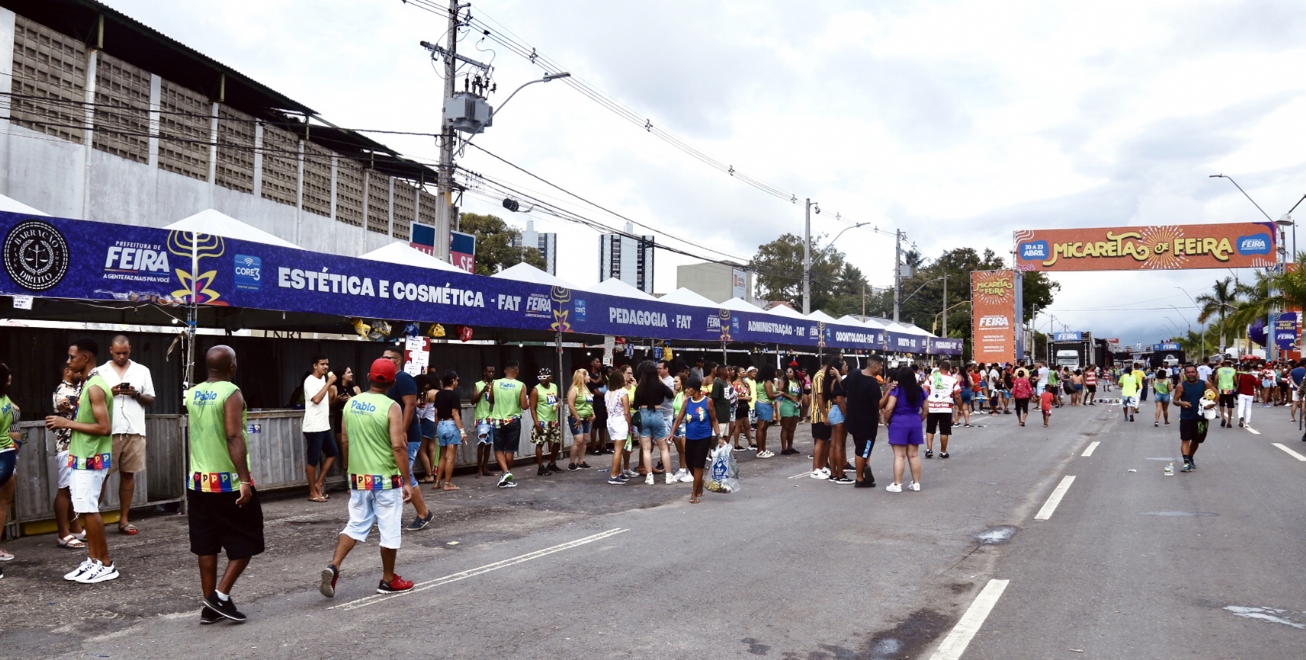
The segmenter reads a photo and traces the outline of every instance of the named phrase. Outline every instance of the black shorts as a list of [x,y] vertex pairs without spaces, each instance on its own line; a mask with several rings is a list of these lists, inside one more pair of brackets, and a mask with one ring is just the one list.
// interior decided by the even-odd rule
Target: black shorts
[[312,432],[302,432],[306,443],[306,464],[313,467],[317,467],[323,457],[336,458],[339,453],[331,430]]
[[735,416],[735,420],[741,420],[746,421],[749,419],[750,407],[746,404],[736,405]]
[[827,441],[832,439],[832,430],[831,426],[825,423],[813,423],[811,426],[811,431],[813,439]]
[[1181,441],[1191,441],[1199,444],[1203,443],[1206,438],[1207,432],[1209,425],[1209,421],[1205,419],[1180,419],[1179,424]]
[[933,434],[936,432],[936,427],[941,435],[950,435],[952,428],[952,412],[931,412],[927,414],[926,427],[926,433]]
[[864,438],[854,435],[853,438],[856,455],[864,459],[869,459],[876,437],[876,433],[872,432],[868,437]]
[[1093,385],[1087,385],[1085,386],[1087,391],[1090,395],[1095,394],[1096,390],[1096,386],[1095,384]]
[[191,552],[199,556],[216,555],[224,548],[229,560],[247,559],[264,551],[264,522],[257,491],[253,492],[251,500],[242,507],[237,507],[235,503],[239,496],[239,492],[204,492],[187,489],[187,511]]
[[1022,415],[1020,414],[1029,415],[1029,408],[1030,398],[1015,398],[1015,411],[1017,415]]
[[1229,408],[1231,409],[1236,408],[1236,393],[1232,392],[1228,393],[1223,393],[1219,394],[1219,400],[1218,405],[1222,408]]
[[716,441],[712,438],[706,438],[697,440],[687,439],[685,442],[685,460],[690,469],[701,469],[705,467],[710,448]]

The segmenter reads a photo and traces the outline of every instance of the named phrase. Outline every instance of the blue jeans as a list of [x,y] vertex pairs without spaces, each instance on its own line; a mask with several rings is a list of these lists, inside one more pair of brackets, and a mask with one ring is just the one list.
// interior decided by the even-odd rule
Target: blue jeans
[[457,426],[453,420],[442,420],[437,423],[435,433],[439,440],[439,446],[441,447],[461,445],[461,435]]
[[650,437],[655,440],[667,437],[665,420],[659,409],[640,408],[640,419],[638,436],[643,437]]
[[569,417],[568,422],[570,433],[574,436],[590,434],[593,421],[593,418],[578,419]]
[[754,409],[759,422],[774,422],[774,409],[773,404],[769,403],[757,402]]

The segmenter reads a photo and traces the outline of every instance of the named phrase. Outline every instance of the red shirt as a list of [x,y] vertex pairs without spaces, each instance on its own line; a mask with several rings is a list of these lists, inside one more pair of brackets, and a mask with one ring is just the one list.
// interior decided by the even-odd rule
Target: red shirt
[[1259,386],[1259,382],[1256,376],[1250,373],[1240,373],[1238,378],[1237,393],[1243,395],[1254,395]]
[[1054,399],[1055,398],[1053,393],[1045,391],[1040,396],[1040,407],[1042,411],[1051,412]]

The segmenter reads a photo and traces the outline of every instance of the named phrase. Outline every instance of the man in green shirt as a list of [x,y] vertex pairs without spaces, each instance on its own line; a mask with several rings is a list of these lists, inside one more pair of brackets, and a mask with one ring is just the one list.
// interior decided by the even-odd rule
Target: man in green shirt
[[[532,442],[535,446],[535,461],[538,467],[538,476],[546,476],[561,471],[556,462],[561,440],[559,420],[560,398],[557,385],[552,382],[552,373],[550,368],[540,368],[538,375],[539,383],[531,391],[529,399],[529,408],[533,415]],[[545,445],[549,447],[550,459],[546,466],[542,456]]]
[[473,388],[472,403],[474,407],[475,426],[478,440],[477,449],[477,477],[493,476],[493,470],[488,464],[493,451],[493,444],[495,429],[490,422],[491,405],[490,400],[490,387],[494,380],[495,366],[484,366],[482,374],[482,379],[474,384]]
[[369,391],[351,398],[342,413],[342,444],[347,450],[350,491],[349,522],[340,534],[331,563],[321,571],[320,593],[329,598],[334,597],[342,562],[358,541],[365,542],[373,526],[378,529],[383,574],[376,593],[388,594],[410,590],[414,585],[393,572],[401,541],[403,504],[411,498],[413,487],[410,480],[406,431],[400,405],[387,396],[387,391],[394,385],[398,368],[392,360],[384,357],[374,361],[369,372]]
[[1119,379],[1121,390],[1121,400],[1124,416],[1130,422],[1134,421],[1134,416],[1137,412],[1139,401],[1138,396],[1143,377],[1143,372],[1135,369],[1131,366],[1126,366]]
[[504,378],[493,381],[490,386],[491,416],[491,425],[495,428],[493,442],[496,460],[504,474],[496,485],[500,488],[511,488],[516,486],[515,479],[511,472],[512,464],[520,442],[522,411],[530,405],[524,384],[518,381],[519,363],[515,361],[508,361],[504,367]]
[[1221,427],[1233,427],[1233,416],[1237,398],[1236,387],[1237,371],[1233,366],[1232,360],[1225,359],[1222,364],[1213,374],[1214,383],[1219,395],[1219,405],[1221,420]]
[[46,417],[46,428],[51,429],[68,429],[72,430],[68,462],[72,472],[69,484],[74,513],[80,516],[86,535],[87,559],[75,570],[63,576],[67,580],[87,584],[117,579],[119,574],[109,555],[103,522],[99,513],[99,500],[105,478],[112,463],[112,422],[113,396],[110,388],[103,378],[94,372],[99,345],[92,339],[81,339],[69,347],[67,362],[71,377],[84,384],[79,397],[77,411],[72,420],[59,416]]
[[[201,612],[201,624],[212,624],[224,618],[239,624],[247,620],[229,596],[235,583],[254,555],[261,554],[265,550],[263,514],[250,474],[246,428],[246,407],[241,390],[231,381],[237,367],[235,351],[227,346],[218,344],[206,352],[207,380],[189,390],[185,397],[188,418],[190,457],[188,474],[187,507],[191,550],[198,558],[204,607]],[[217,556],[220,549],[226,549],[227,563],[220,582],[217,577]]]

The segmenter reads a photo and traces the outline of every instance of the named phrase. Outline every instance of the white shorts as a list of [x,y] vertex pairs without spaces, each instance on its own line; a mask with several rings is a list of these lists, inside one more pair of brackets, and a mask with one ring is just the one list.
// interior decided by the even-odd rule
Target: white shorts
[[1303,400],[1303,393],[1302,389],[1298,388],[1292,390],[1292,401],[1296,402]]
[[627,440],[629,435],[629,426],[624,417],[616,419],[609,417],[607,421],[607,427],[611,440],[616,441]]
[[80,470],[70,469],[69,487],[73,509],[76,514],[92,514],[99,513],[99,502],[103,484],[108,474],[108,469],[94,470]]
[[57,489],[70,488],[70,483],[71,475],[74,470],[68,465],[68,458],[69,452],[65,450],[57,453],[56,458],[58,466],[58,476]]
[[348,507],[350,518],[348,523],[341,533],[359,542],[365,542],[373,526],[377,527],[380,536],[379,545],[383,548],[398,550],[401,544],[403,505],[403,489],[389,489],[387,490],[352,490]]
[[718,436],[723,437],[727,437],[729,434],[729,428],[730,424],[727,422],[722,423],[718,423]]
[[1122,406],[1125,406],[1137,408],[1139,404],[1138,397],[1136,396],[1122,396],[1121,398]]

